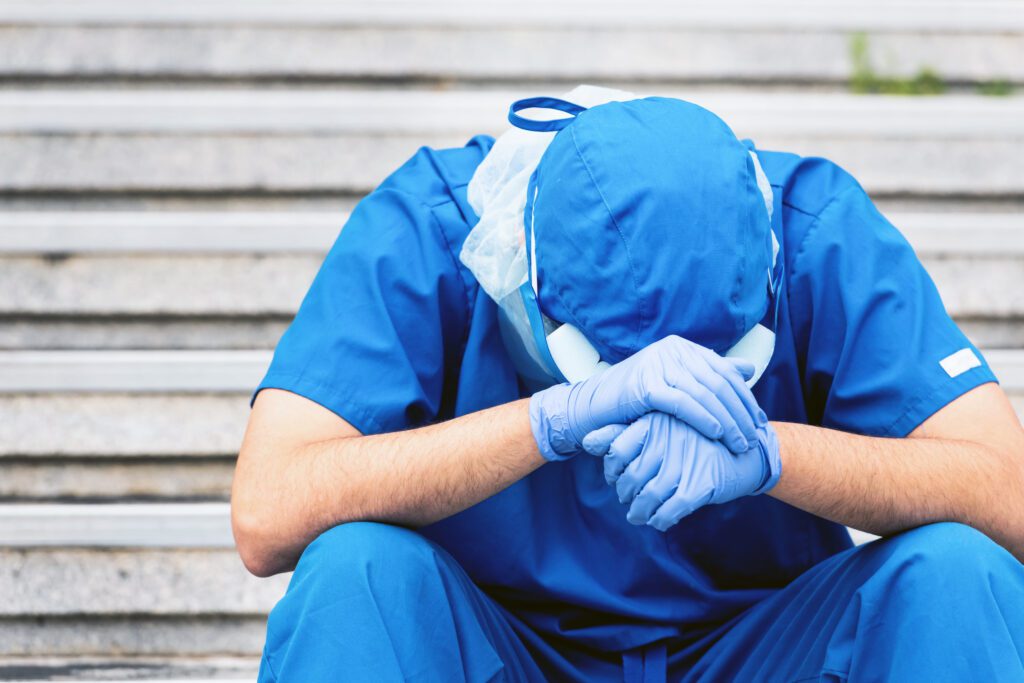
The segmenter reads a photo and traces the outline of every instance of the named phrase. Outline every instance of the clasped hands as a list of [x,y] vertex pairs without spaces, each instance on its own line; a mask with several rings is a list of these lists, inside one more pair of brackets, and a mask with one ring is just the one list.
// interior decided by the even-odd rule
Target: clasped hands
[[646,524],[663,532],[703,505],[725,503],[743,496],[763,493],[774,487],[782,471],[776,434],[744,381],[754,373],[751,363],[724,357],[680,337],[670,335],[597,375],[578,383],[557,385],[533,395],[530,404],[531,427],[542,456],[551,461],[565,460],[583,451],[603,458],[605,479],[616,489],[620,502],[629,506],[627,518],[633,524]]

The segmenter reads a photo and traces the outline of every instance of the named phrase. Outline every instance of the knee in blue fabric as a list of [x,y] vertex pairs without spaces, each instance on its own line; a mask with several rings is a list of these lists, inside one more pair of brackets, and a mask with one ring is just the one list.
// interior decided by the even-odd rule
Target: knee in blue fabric
[[385,524],[369,522],[353,522],[340,525],[324,532],[306,548],[295,570],[296,577],[312,574],[332,585],[371,578],[373,588],[383,588],[390,583],[403,583],[409,575],[433,566],[434,547],[425,538],[410,530]]
[[961,583],[979,580],[987,580],[990,575],[1008,570],[1012,573],[1020,567],[1008,552],[981,532],[966,525],[955,523],[936,523],[917,528],[883,541],[890,546],[889,563],[895,563],[903,589],[912,593],[921,592],[924,597],[941,586],[948,585],[951,576],[955,576]]
[[873,579],[859,590],[857,603],[864,612],[855,631],[864,654],[850,671],[850,679],[865,677],[865,668],[886,672],[886,680],[1022,680],[1024,676],[1024,617],[1018,607],[1024,600],[1024,567],[1010,553],[977,530],[961,524],[941,523],[922,527],[879,542],[885,560]]
[[836,554],[742,616],[700,660],[685,680],[700,682],[726,680],[761,681],[791,680],[840,681],[882,680],[899,681],[1024,680],[1024,612],[1017,607],[1024,603],[1024,567],[1011,554],[977,530],[960,524],[942,523],[925,526]]
[[448,681],[539,680],[539,671],[498,608],[479,590],[450,554],[411,530],[374,523],[350,523],[330,529],[311,543],[301,557],[286,594],[270,615],[260,677],[261,683],[333,680],[402,681],[411,679]]
[[410,595],[410,585],[420,590],[419,600],[428,603],[437,595],[425,595],[424,586],[435,585],[438,571],[434,546],[413,531],[378,523],[347,523],[324,532],[308,546],[298,562],[287,592],[270,614],[260,681],[331,680],[340,671],[371,672],[376,680],[402,680],[403,674],[400,660],[406,639],[397,638],[395,652],[381,650],[381,641],[390,642],[387,634],[408,629],[402,620],[415,621],[416,599]]

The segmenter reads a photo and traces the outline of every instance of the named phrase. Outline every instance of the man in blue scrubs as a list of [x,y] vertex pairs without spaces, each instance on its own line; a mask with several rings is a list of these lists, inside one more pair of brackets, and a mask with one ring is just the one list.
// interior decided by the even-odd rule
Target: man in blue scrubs
[[[753,149],[710,112],[678,100],[653,98],[575,109],[547,146],[523,198],[532,295],[544,317],[576,328],[611,369],[540,390],[517,370],[498,306],[460,257],[477,217],[466,188],[495,141],[479,136],[460,149],[421,149],[358,205],[324,263],[259,388],[237,468],[231,506],[238,549],[247,567],[260,577],[295,569],[288,592],[270,615],[260,681],[721,680],[1024,680],[1024,517],[1024,432],[982,356],[953,324],[913,250],[849,174],[827,160]],[[761,321],[770,318],[775,348],[751,394],[745,387],[757,365],[723,357]],[[844,524],[885,537],[853,549]],[[758,188],[760,168],[771,187]]]

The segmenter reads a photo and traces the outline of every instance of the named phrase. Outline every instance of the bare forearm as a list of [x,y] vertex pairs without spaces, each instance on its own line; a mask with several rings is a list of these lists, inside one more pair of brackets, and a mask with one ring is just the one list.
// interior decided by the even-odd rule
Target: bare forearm
[[775,423],[783,461],[782,478],[770,494],[789,504],[837,522],[883,536],[931,522],[955,521],[976,527],[1020,557],[1024,557],[1024,493],[1021,458],[1002,450],[970,441],[930,438],[887,439],[867,437],[806,425]]
[[336,465],[334,478],[340,489],[325,491],[325,503],[342,495],[346,499],[343,516],[325,520],[330,524],[357,519],[389,522],[411,526],[425,525],[442,519],[486,499],[527,475],[545,462],[538,452],[530,428],[526,399],[416,430],[354,439],[346,443],[313,444],[308,454],[328,470]]
[[[511,485],[543,464],[530,430],[527,400],[522,400],[423,428],[390,434],[337,438],[311,443],[287,453],[276,453],[270,436],[253,451],[264,455],[249,456],[262,462],[239,463],[233,500],[236,536],[243,525],[250,545],[258,548],[255,572],[266,575],[290,568],[308,543],[328,528],[350,521],[378,521],[410,526],[425,525],[466,509]],[[256,511],[247,522],[239,519],[245,510]],[[247,441],[260,438],[260,434],[248,434]]]

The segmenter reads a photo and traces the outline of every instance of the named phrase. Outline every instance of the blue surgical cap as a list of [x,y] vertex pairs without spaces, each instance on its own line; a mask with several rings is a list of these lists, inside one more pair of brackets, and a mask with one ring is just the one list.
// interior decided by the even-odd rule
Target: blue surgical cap
[[768,302],[767,282],[772,256],[770,222],[748,150],[721,119],[695,104],[675,99],[658,97],[604,104],[584,111],[555,136],[536,169],[528,191],[532,205],[540,306],[547,317],[577,326],[607,361],[615,363],[667,335],[676,334],[722,353],[764,317]]

